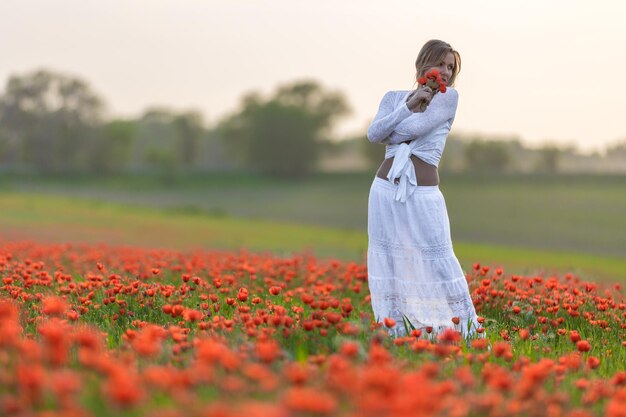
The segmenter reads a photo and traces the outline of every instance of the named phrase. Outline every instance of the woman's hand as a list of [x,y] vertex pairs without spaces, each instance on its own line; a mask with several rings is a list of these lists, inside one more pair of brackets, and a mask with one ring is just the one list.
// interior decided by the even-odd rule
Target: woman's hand
[[[427,86],[422,86],[412,92],[407,99],[407,106],[413,113],[419,112],[423,112],[432,99],[436,91]],[[425,103],[425,106],[420,106],[421,102]]]

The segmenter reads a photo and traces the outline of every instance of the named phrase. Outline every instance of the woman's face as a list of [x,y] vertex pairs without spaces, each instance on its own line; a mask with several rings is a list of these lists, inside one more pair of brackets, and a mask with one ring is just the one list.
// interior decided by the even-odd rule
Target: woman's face
[[447,84],[452,76],[456,64],[454,55],[450,52],[448,52],[444,59],[440,62],[428,68],[427,72],[433,69],[437,69],[441,76],[443,81]]

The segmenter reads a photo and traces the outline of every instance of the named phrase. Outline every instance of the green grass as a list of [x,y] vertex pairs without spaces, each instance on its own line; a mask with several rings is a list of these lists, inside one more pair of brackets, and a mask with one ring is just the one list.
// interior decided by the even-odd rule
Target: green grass
[[[440,187],[446,199],[450,219],[453,240],[495,246],[530,248],[539,250],[572,252],[626,259],[626,222],[626,176],[570,175],[553,176],[452,174],[442,173]],[[5,178],[3,188],[8,191],[83,198],[129,205],[175,210],[179,212],[208,214],[228,217],[287,222],[345,229],[361,232],[367,229],[367,200],[373,174],[324,174],[299,181],[279,180],[260,176],[225,174],[180,177],[174,184],[164,185],[156,177],[130,176],[105,178]]]
[[98,242],[184,249],[200,248],[265,250],[285,254],[310,250],[321,256],[335,256],[341,259],[358,260],[366,248],[366,237],[362,232],[325,228],[264,220],[239,219],[173,210],[155,209],[125,206],[113,203],[103,203],[70,198],[10,193],[0,193],[0,204],[3,208],[0,214],[0,230],[5,238],[32,238],[40,241],[61,242],[67,241]]
[[[105,203],[73,198],[48,196],[3,191],[0,195],[0,231],[3,239],[32,239],[41,242],[104,242],[112,244],[179,249],[242,249],[261,252],[268,251],[285,256],[306,251],[317,256],[364,262],[366,258],[367,238],[365,231],[306,225],[268,220],[245,219],[211,215],[191,210],[172,210]],[[626,281],[626,259],[567,251],[545,250],[490,244],[477,244],[454,239],[455,251],[464,269],[469,270],[474,262],[503,267],[509,273],[558,273],[571,272],[589,279]]]

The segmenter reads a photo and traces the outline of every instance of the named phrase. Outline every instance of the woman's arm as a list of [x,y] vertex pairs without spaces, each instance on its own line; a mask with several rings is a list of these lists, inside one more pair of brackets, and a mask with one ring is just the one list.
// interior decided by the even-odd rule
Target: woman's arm
[[453,122],[455,116],[458,103],[458,93],[456,89],[448,88],[446,93],[436,93],[429,105],[423,113],[414,113],[411,118],[403,120],[394,127],[395,134],[383,141],[383,143],[390,144],[395,144],[416,139],[426,135],[442,125],[447,121]]
[[368,129],[367,134],[368,140],[373,143],[380,143],[389,136],[397,125],[413,113],[407,106],[406,103],[401,103],[401,105],[394,109],[394,95],[393,91],[388,91],[383,97],[380,104],[378,112]]

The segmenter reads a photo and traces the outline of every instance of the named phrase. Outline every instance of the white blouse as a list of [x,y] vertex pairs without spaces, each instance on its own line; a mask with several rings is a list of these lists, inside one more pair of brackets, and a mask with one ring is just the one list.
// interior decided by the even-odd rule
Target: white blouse
[[[403,202],[414,192],[417,182],[414,169],[410,159],[411,154],[432,165],[438,166],[445,146],[445,142],[454,120],[458,101],[458,93],[455,88],[448,87],[445,93],[436,93],[425,111],[420,113],[414,113],[406,106],[406,100],[412,90],[389,91],[383,97],[377,114],[368,129],[367,135],[369,142],[386,144],[386,159],[394,157],[393,163],[387,177],[392,182],[399,177],[399,185],[394,199]],[[411,143],[401,143],[407,141]]]

